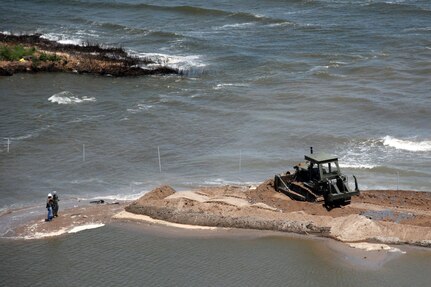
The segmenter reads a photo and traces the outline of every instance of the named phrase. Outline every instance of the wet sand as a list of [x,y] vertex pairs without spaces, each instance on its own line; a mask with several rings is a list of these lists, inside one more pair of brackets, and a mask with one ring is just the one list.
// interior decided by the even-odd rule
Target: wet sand
[[[3,237],[7,238],[24,239],[38,239],[58,236],[69,233],[73,233],[88,229],[99,227],[112,222],[112,217],[123,210],[127,204],[127,202],[123,202],[116,204],[93,204],[79,202],[73,207],[64,209],[60,207],[59,216],[48,222],[45,221],[46,215],[31,219],[31,220],[21,222],[11,228]],[[3,217],[13,217],[15,212],[19,215],[20,211],[10,211],[0,216]]]

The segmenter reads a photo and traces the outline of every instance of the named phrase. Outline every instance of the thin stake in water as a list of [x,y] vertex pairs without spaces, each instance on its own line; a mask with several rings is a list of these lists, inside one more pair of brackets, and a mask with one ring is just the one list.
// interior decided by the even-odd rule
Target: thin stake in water
[[83,161],[84,163],[86,159],[85,152],[85,144],[83,144]]
[[159,168],[160,174],[162,171],[161,164],[160,149],[158,145],[158,154]]
[[242,150],[240,150],[239,165],[239,171],[241,174],[242,160]]
[[399,173],[397,170],[397,190],[399,190]]
[[9,153],[10,147],[10,138],[7,138],[7,153]]

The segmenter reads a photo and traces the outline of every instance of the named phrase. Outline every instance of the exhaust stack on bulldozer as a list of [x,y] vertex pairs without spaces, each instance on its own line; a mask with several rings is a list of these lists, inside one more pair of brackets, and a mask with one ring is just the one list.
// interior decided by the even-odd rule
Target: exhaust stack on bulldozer
[[306,162],[294,166],[295,172],[287,172],[282,175],[275,175],[274,182],[275,190],[282,192],[293,199],[297,200],[315,202],[324,201],[326,206],[333,206],[346,204],[350,203],[351,197],[360,193],[356,177],[353,176],[355,183],[355,189],[351,190],[348,184],[347,177],[341,173],[338,162],[338,158],[324,153],[317,154],[313,154],[313,149],[311,146],[309,155],[304,156]]

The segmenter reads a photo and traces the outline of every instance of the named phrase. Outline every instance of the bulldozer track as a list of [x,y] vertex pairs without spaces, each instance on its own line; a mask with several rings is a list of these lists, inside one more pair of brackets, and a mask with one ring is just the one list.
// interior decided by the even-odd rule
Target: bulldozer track
[[[324,200],[323,196],[320,196],[314,193],[311,189],[306,186],[301,182],[291,182],[290,185],[293,186],[293,189],[298,189],[294,192],[298,193],[299,189],[300,190],[303,192],[299,192],[301,194],[308,200],[306,201],[312,201],[319,202]],[[310,195],[312,200],[310,200],[310,196],[307,196],[307,194]]]

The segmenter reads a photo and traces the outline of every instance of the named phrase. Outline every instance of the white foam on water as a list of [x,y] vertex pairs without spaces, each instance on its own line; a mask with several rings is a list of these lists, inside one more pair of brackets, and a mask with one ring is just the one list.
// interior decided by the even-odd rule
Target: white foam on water
[[357,163],[359,164],[351,163],[341,163],[338,165],[342,168],[359,169],[372,169],[378,167],[377,165],[367,164],[363,164]]
[[219,30],[232,29],[236,29],[243,28],[255,25],[257,23],[252,22],[249,22],[245,23],[240,23],[232,24],[228,24],[218,27],[214,28],[214,30]]
[[143,182],[133,181],[128,185],[130,186],[126,187],[119,191],[119,193],[115,194],[109,194],[102,196],[104,197],[98,197],[94,199],[100,199],[109,200],[114,202],[121,201],[132,201],[137,199],[141,197],[145,194],[151,191],[150,190],[144,186],[141,186],[147,184]]
[[93,229],[101,227],[102,227],[106,224],[100,223],[92,223],[94,224],[89,224],[78,226],[76,226],[71,229],[66,232],[68,233],[76,233],[85,230]]
[[218,84],[212,89],[217,90],[222,89],[226,87],[245,87],[249,86],[248,84],[236,83],[220,83],[222,84]]
[[71,39],[62,39],[57,41],[58,43],[68,45],[68,44],[73,45],[82,45],[82,41],[81,40]]
[[330,66],[328,65],[323,65],[325,66],[319,65],[318,66],[314,66],[314,67],[310,69],[310,72],[317,72],[324,71],[330,68]]
[[257,185],[260,183],[256,182],[249,182],[237,181],[227,180],[219,178],[218,178],[211,180],[207,180],[203,182],[204,185],[213,186],[235,185],[246,186],[244,185],[251,186]]
[[150,110],[153,106],[154,105],[143,104],[141,103],[136,105],[136,108],[128,108],[127,111],[128,112],[133,114],[141,112]]
[[66,105],[69,104],[74,104],[86,102],[95,102],[97,98],[93,97],[89,97],[83,96],[85,97],[80,98],[76,96],[72,93],[68,91],[63,91],[61,92],[53,95],[47,100],[53,103],[62,104]]
[[418,152],[431,151],[431,141],[421,141],[407,140],[399,139],[386,135],[382,140],[382,142],[384,146],[388,146],[399,150],[402,150],[414,152]]
[[[103,195],[91,197],[78,197],[77,200],[80,201],[91,201],[100,200],[104,199],[105,203],[110,203],[122,201],[130,201],[135,200],[139,198],[149,191],[147,190],[136,190],[135,186],[131,185],[129,190],[127,188],[127,193],[123,193]],[[133,191],[139,192],[137,193],[133,193]]]
[[[101,197],[104,199],[114,201],[128,201],[135,200],[139,198],[149,191],[145,191],[137,194],[124,194],[108,195]],[[99,198],[100,200],[100,197]]]
[[206,65],[201,59],[201,56],[197,55],[177,56],[179,55],[170,55],[158,53],[138,53],[130,52],[136,55],[141,59],[148,60],[154,62],[154,64],[149,64],[148,67],[167,67],[175,69],[183,73],[192,72],[198,70],[202,72]]
[[384,163],[384,161],[381,156],[377,156],[375,155],[380,154],[379,149],[381,145],[378,140],[369,139],[364,141],[352,141],[348,143],[342,150],[338,152],[339,158],[339,163],[341,168],[360,169],[365,170],[369,170],[373,169],[382,165],[382,159]]
[[11,137],[10,139],[11,141],[18,140],[16,141],[28,139],[38,135],[42,132],[52,127],[53,125],[50,124],[43,127],[36,129],[29,133],[21,136]]
[[42,36],[40,37],[48,40],[57,42],[61,44],[81,45],[83,45],[83,41],[81,39],[77,39],[69,38],[65,35],[63,34],[48,33],[46,34],[40,35]]
[[277,27],[290,26],[294,26],[294,23],[286,21],[284,22],[269,24],[268,27]]
[[39,239],[50,237],[54,237],[59,236],[66,233],[67,232],[66,228],[59,229],[61,230],[50,232],[36,232],[31,235],[27,235],[22,237],[12,237],[15,239],[24,239],[28,240]]

